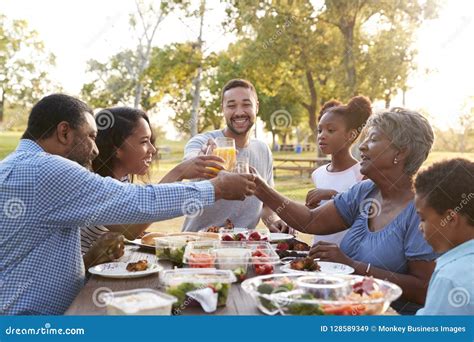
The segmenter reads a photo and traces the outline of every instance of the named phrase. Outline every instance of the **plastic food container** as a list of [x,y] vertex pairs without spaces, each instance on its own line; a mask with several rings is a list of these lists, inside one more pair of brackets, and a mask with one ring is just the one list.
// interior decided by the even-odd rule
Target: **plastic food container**
[[187,292],[208,287],[218,293],[217,306],[225,306],[226,304],[231,284],[236,281],[236,278],[232,271],[226,270],[218,270],[211,268],[182,268],[184,269],[165,270],[160,273],[160,282],[165,289],[166,293],[175,297],[179,300],[173,305],[176,307],[181,307],[185,301]]
[[251,269],[258,275],[273,273],[275,264],[279,263],[279,257],[268,242],[238,241],[229,242],[223,241],[195,241],[188,244],[185,250],[183,260],[185,266],[190,268],[213,267],[222,270],[232,270],[239,281],[246,279]]
[[108,315],[170,315],[171,313],[172,305],[177,302],[177,298],[167,294],[151,289],[134,289],[136,290],[122,291],[102,294],[100,298],[106,305]]
[[301,288],[307,293],[312,294],[315,298],[319,299],[336,300],[340,298],[348,296],[352,291],[352,286],[348,280],[336,277],[318,275],[316,276],[305,276],[297,278],[296,283],[297,287]]
[[[305,276],[295,273],[283,275],[274,275],[252,278],[242,283],[243,290],[251,295],[260,310],[267,314],[274,314],[278,312],[284,315],[379,315],[384,313],[392,302],[401,296],[402,292],[400,287],[392,283],[378,279],[349,275],[329,275]],[[334,293],[334,285],[343,284],[331,282],[324,284],[320,281],[323,277],[327,279],[337,278],[348,283],[351,289],[349,295],[341,295],[336,298],[317,298],[315,294],[321,294]],[[362,289],[358,284],[366,281],[370,282],[374,287],[367,293],[358,293],[356,289]],[[282,289],[279,283],[281,277],[287,277],[287,290]],[[325,285],[327,289],[323,291]]]
[[242,289],[252,297],[260,311],[267,315],[274,315],[279,313],[279,309],[273,302],[271,295],[275,293],[285,292],[294,290],[296,286],[294,282],[296,278],[301,277],[301,274],[284,273],[286,274],[278,274],[261,276],[245,280],[241,285]]
[[171,261],[178,266],[182,266],[183,260],[184,251],[187,243],[191,241],[195,241],[199,239],[199,237],[191,235],[179,235],[175,236],[170,236],[158,237],[154,239],[155,243],[155,248],[156,256],[158,260],[167,260]]

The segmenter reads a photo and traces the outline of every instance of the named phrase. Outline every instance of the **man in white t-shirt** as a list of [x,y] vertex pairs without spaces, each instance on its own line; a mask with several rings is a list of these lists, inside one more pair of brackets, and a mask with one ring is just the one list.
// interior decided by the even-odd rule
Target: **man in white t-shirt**
[[[255,122],[259,107],[258,97],[255,88],[249,81],[241,79],[233,79],[223,87],[221,105],[226,124],[225,129],[206,132],[195,136],[185,145],[184,159],[191,158],[203,153],[213,146],[212,140],[218,137],[234,138],[238,156],[248,157],[249,163],[270,186],[274,186],[273,177],[273,161],[271,152],[267,144],[262,141],[251,138],[251,129]],[[261,219],[266,226],[272,231],[287,231],[288,227],[272,210],[262,204],[260,200],[254,196],[246,198],[243,202],[235,201],[219,200],[211,207],[205,208],[196,215],[187,216],[183,226],[183,231],[195,231],[212,226],[224,226],[226,219],[230,219],[235,227],[250,228],[255,228]]]

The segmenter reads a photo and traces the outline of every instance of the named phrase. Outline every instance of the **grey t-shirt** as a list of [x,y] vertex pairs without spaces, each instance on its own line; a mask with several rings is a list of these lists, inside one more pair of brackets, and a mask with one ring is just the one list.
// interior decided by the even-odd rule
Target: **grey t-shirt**
[[[230,219],[236,227],[251,228],[255,228],[260,219],[262,208],[262,202],[254,196],[250,196],[243,201],[218,200],[212,207],[204,208],[200,214],[194,217],[187,216],[182,229],[184,231],[195,231],[212,226],[223,226],[226,219]],[[247,156],[249,159],[249,164],[255,168],[263,179],[273,188],[273,161],[271,152],[268,146],[262,141],[255,139],[250,139],[249,145],[245,148],[237,148],[239,156]],[[206,144],[210,138],[224,137],[222,130],[217,130],[196,135],[186,144],[184,152],[184,159],[192,158],[198,155],[202,146]]]

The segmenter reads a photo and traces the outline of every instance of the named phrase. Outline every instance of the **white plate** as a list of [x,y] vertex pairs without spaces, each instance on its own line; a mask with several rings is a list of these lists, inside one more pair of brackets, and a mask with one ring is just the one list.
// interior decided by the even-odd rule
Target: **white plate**
[[297,273],[306,274],[316,272],[320,272],[330,274],[351,274],[355,271],[353,268],[347,265],[339,263],[319,261],[317,262],[320,267],[320,271],[302,271],[294,270],[290,268],[290,264],[286,264],[280,267],[280,271],[287,273]]
[[278,241],[289,240],[293,238],[294,238],[294,236],[290,234],[282,233],[270,233],[270,241]]
[[132,272],[125,270],[128,263],[124,262],[112,262],[94,266],[88,269],[89,273],[97,275],[104,277],[113,278],[136,278],[146,276],[152,274],[157,273],[164,268],[154,263],[149,263],[147,270],[143,271]]

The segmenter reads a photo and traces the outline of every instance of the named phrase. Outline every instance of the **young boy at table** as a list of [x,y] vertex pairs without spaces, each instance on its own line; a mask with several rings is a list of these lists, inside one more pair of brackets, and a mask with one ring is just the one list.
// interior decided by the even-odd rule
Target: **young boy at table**
[[425,238],[435,251],[444,254],[437,259],[435,269],[430,281],[426,300],[424,308],[418,310],[417,315],[474,315],[474,309],[474,163],[465,159],[458,158],[436,163],[424,171],[420,172],[415,181],[415,204],[421,220],[420,228]]

